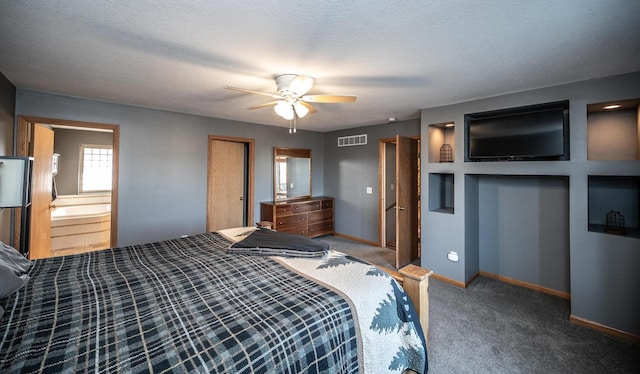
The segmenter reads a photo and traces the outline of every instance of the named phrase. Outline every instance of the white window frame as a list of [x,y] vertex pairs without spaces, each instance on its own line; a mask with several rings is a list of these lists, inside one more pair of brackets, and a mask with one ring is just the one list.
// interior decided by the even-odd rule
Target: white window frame
[[[79,193],[85,193],[108,192],[112,190],[113,159],[113,145],[81,144],[79,152],[79,162],[78,166],[79,170],[78,175],[78,187]],[[106,149],[110,151],[109,159],[110,163],[107,168],[109,173],[108,180],[108,188],[85,188],[84,178],[85,174],[85,156],[84,156],[86,148],[93,149]]]

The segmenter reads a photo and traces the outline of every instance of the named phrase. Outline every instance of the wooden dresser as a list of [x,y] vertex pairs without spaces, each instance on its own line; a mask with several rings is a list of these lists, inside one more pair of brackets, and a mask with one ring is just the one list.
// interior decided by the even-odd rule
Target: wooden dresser
[[287,232],[310,237],[315,237],[334,233],[334,198],[330,197],[313,197],[309,199],[284,201],[282,202],[261,202],[261,221],[269,221],[273,223],[272,228],[277,231]]

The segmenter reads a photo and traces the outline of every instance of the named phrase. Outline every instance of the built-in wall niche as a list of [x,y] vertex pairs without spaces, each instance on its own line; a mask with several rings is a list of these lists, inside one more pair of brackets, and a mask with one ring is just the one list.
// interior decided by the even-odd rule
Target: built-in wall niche
[[454,212],[454,174],[448,173],[429,173],[429,211],[453,214]]
[[568,297],[570,290],[570,211],[569,176],[528,175],[481,175],[465,174],[464,185],[465,255],[467,279],[478,272],[484,272],[543,287],[544,291],[564,297]]
[[587,160],[640,160],[640,99],[634,99],[590,104],[587,107]]
[[428,161],[429,163],[452,162],[454,161],[454,152],[455,148],[454,133],[455,123],[453,121],[429,125],[428,130],[429,144]]
[[640,238],[640,176],[596,176],[590,175],[588,179],[588,231]]

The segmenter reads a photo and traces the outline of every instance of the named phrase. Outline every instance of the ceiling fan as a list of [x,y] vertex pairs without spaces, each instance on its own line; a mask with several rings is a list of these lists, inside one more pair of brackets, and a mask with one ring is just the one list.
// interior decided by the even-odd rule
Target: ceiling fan
[[283,118],[290,121],[296,118],[302,118],[310,113],[315,113],[316,109],[310,103],[347,103],[356,101],[356,96],[344,95],[304,95],[310,90],[314,83],[314,79],[306,75],[298,74],[282,74],[275,76],[275,79],[278,93],[269,93],[228,86],[223,87],[226,89],[247,93],[256,94],[270,97],[277,100],[271,101],[248,109],[255,109],[270,106],[274,106],[275,112]]

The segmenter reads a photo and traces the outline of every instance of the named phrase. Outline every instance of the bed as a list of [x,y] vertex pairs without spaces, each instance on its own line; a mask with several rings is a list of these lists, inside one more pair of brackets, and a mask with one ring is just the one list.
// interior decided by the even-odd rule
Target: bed
[[20,273],[20,264],[12,266],[15,279],[28,279],[23,286],[0,300],[0,372],[157,372],[286,373],[318,372],[337,373],[426,372],[428,367],[425,337],[420,321],[422,317],[398,281],[381,269],[325,247],[322,254],[296,251],[270,252],[251,252],[251,248],[232,249],[256,233],[271,230],[250,228],[237,228],[171,240],[115,248],[82,254],[30,261]]

